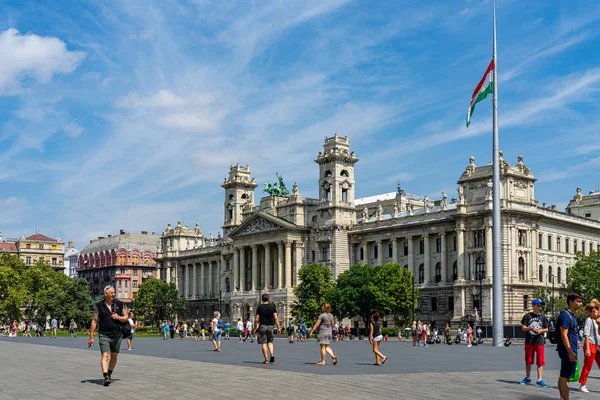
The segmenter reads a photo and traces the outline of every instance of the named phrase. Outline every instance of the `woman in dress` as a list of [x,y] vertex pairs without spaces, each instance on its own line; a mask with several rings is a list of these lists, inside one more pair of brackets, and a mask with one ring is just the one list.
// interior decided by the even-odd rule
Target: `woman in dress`
[[467,347],[472,347],[472,344],[473,330],[470,324],[468,324],[467,327],[466,331],[467,341]]
[[379,349],[380,342],[382,341],[383,337],[381,330],[381,325],[379,321],[380,316],[378,312],[375,312],[371,318],[369,338],[369,342],[373,347],[373,352],[375,355],[375,365],[380,365],[384,364],[388,357],[387,357],[380,352]]
[[316,330],[318,332],[317,341],[320,346],[321,361],[316,363],[318,365],[325,365],[326,355],[327,353],[331,357],[333,365],[337,365],[337,358],[334,354],[330,346],[330,343],[332,339],[332,332],[333,316],[330,312],[330,304],[326,303],[322,305],[322,313],[320,314],[316,323],[313,327],[307,337],[311,337]]

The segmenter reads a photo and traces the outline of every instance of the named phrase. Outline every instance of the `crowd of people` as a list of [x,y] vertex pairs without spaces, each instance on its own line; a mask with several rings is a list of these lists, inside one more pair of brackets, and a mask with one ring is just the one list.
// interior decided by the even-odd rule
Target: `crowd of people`
[[[20,332],[23,337],[46,337],[48,329],[50,332],[50,337],[55,338],[58,330],[58,321],[56,318],[52,318],[49,322],[40,323],[40,322],[28,320],[22,321],[20,323],[15,320],[12,321],[8,320],[3,323],[0,323],[0,336],[9,337],[15,337],[19,335]],[[69,330],[72,337],[76,337],[76,333],[77,325],[73,319],[69,324]]]

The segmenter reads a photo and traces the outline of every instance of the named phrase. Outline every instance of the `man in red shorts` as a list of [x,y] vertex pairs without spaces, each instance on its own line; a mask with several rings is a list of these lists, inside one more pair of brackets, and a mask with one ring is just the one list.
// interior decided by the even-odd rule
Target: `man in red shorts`
[[534,362],[534,356],[536,356],[537,374],[537,378],[536,386],[548,388],[550,386],[542,380],[542,371],[545,364],[544,356],[545,344],[545,340],[544,333],[548,331],[549,322],[546,316],[540,313],[544,302],[539,299],[533,299],[532,304],[533,311],[525,314],[521,322],[523,331],[526,332],[525,347],[525,354],[526,376],[519,384],[531,384],[531,367]]

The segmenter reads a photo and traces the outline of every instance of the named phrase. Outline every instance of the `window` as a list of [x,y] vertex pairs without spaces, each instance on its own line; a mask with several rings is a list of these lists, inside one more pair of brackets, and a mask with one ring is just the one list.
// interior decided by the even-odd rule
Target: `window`
[[548,243],[548,248],[547,250],[551,251],[552,249],[552,236],[550,235],[548,235],[548,241],[547,245]]
[[372,253],[373,257],[372,258],[374,259],[378,259],[378,245],[373,245],[372,248]]
[[26,257],[26,265],[31,265],[31,257]]
[[440,238],[436,238],[436,253],[441,253],[442,243],[442,239]]
[[474,309],[481,310],[480,305],[480,295],[478,294],[476,295],[472,295],[473,310]]
[[138,276],[138,271],[139,270],[135,269],[133,271],[133,276]]
[[566,268],[566,277],[568,283],[569,269],[570,268]]
[[587,218],[591,218],[591,213],[585,213],[585,217]]
[[452,269],[452,280],[453,282],[457,280],[458,276],[457,261],[454,261]]
[[342,189],[342,202],[347,203],[348,201],[348,193],[347,189]]
[[39,244],[38,247],[39,249],[43,250],[44,249],[44,245],[43,244]]
[[[315,262],[316,254],[316,253],[313,249],[312,254],[312,262]],[[362,260],[362,250],[361,253],[360,259]]]
[[589,251],[590,253],[593,252],[593,244],[594,243],[590,242],[589,247]]
[[420,264],[418,270],[418,283],[420,284],[424,283],[424,264]]
[[431,300],[431,311],[436,312],[434,311],[438,311],[438,298],[436,297],[432,297]]
[[393,246],[391,242],[388,246],[388,257],[391,258],[393,257]]
[[143,271],[142,273],[142,277],[145,278],[147,277],[148,272],[147,271]]
[[438,262],[435,267],[435,283],[440,283],[441,281],[441,262]]
[[345,177],[349,177],[349,174],[347,170],[342,170],[340,174],[340,176]]
[[125,281],[125,288],[128,288],[128,281]]
[[519,257],[518,262],[518,275],[520,280],[525,280],[525,262],[523,258],[524,257]]
[[453,296],[449,296],[448,299],[448,311],[453,312],[454,312],[454,298]]
[[485,277],[486,265],[485,261],[482,257],[478,257],[476,261],[476,263],[475,268],[476,266],[475,275],[475,279],[481,279]]
[[484,247],[485,245],[485,234],[484,230],[477,230],[473,232],[474,243],[474,247]]
[[518,245],[521,246],[526,246],[527,244],[526,237],[527,239],[527,232],[524,230],[518,230]]
[[408,241],[406,241],[405,240],[403,248],[404,246],[404,256],[408,256]]
[[225,285],[226,283],[226,291],[228,294],[231,290],[231,285],[230,278],[226,278]]
[[539,282],[543,282],[543,265],[539,265],[539,271],[538,269],[539,277]]
[[125,274],[125,269],[123,268],[121,268],[119,273],[121,274]]
[[52,258],[52,265],[55,266],[57,265],[57,258]]
[[561,251],[561,238],[559,237],[557,237],[556,246],[556,251],[559,252]]
[[527,295],[523,295],[523,310],[529,310],[529,296]]
[[118,282],[118,286],[122,286],[122,281],[119,280]]
[[567,237],[565,240],[565,253],[569,253],[570,252],[569,245],[569,240]]
[[541,249],[542,249],[543,238],[543,234],[540,233],[538,236],[538,248]]
[[560,284],[561,284],[562,280],[561,274],[562,270],[561,272],[561,267],[558,267],[557,270],[557,283]]
[[52,245],[51,248],[52,250],[56,250],[57,249],[57,245]]
[[573,253],[576,253],[578,250],[578,242],[579,241],[575,240],[573,242],[574,247],[573,249]]
[[458,238],[459,237],[455,236],[453,238],[453,251],[457,251]]
[[322,261],[327,261],[329,260],[328,249],[327,247],[323,247],[322,250]]
[[553,273],[552,266],[549,266],[548,269],[548,283],[552,283],[553,281]]
[[31,249],[31,244],[26,244],[26,249]]
[[326,172],[325,170],[324,177],[330,177],[332,176],[332,172],[330,170],[327,170]]
[[420,240],[419,245],[419,254],[424,254],[424,240]]
[[132,285],[134,289],[135,288],[138,288],[138,281],[136,280],[134,280]]
[[360,250],[360,260],[364,260],[364,249],[361,245]]
[[582,251],[584,255],[586,252],[586,242],[584,241],[583,240],[581,244],[582,246]]

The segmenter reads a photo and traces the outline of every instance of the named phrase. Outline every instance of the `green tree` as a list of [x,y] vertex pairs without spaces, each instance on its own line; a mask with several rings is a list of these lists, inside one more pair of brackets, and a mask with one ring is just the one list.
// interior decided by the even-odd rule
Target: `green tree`
[[588,302],[595,298],[600,300],[600,273],[598,272],[600,269],[600,252],[596,251],[585,255],[581,252],[576,253],[576,262],[569,270],[567,278],[567,290],[570,292],[576,292],[582,294],[585,302]]
[[315,323],[321,311],[322,304],[326,302],[326,297],[333,286],[332,278],[333,274],[330,268],[322,264],[316,263],[312,263],[302,267],[299,272],[299,280],[302,282],[294,288],[294,294],[298,300],[291,305],[292,315],[297,318],[304,317],[309,326]]
[[30,311],[27,318],[36,319],[41,323],[45,323],[47,316],[56,317],[60,320],[60,310],[64,308],[63,302],[64,296],[63,292],[69,278],[63,273],[55,270],[48,264],[43,261],[38,261],[33,265],[25,269],[23,275],[29,296],[25,305]]
[[23,271],[25,267],[24,263],[16,256],[8,253],[4,253],[0,255],[0,317],[21,320],[22,316],[22,306],[27,303],[29,295],[26,284],[23,277]]
[[77,324],[81,328],[85,327],[91,321],[93,314],[93,310],[95,303],[90,293],[88,284],[85,279],[77,278],[69,278],[66,282],[61,294],[59,302],[57,306],[56,313],[62,321],[70,322],[72,318]]
[[184,299],[180,298],[175,283],[166,283],[156,278],[150,278],[145,280],[140,286],[135,300],[133,301],[132,306],[136,311],[137,317],[146,324],[158,326],[161,321],[165,319],[172,319],[177,315],[182,315],[185,310],[186,303]]
[[414,288],[415,292],[413,297],[413,285],[414,275],[407,269],[402,267],[397,263],[392,264],[388,263],[380,267],[376,267],[369,285],[369,289],[374,296],[375,304],[375,309],[383,315],[393,315],[396,326],[402,326],[411,320],[413,311],[416,307],[418,302],[418,289]]
[[346,271],[339,275],[336,283],[327,297],[336,317],[351,317],[360,316],[367,327],[371,315],[373,311],[377,310],[377,304],[376,299],[370,284],[377,269],[366,265],[353,265]]

